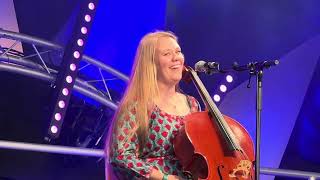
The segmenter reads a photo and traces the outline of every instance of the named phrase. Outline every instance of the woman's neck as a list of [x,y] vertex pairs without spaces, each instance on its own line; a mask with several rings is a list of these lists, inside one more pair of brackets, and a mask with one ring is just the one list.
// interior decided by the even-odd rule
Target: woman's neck
[[166,98],[170,98],[176,95],[176,85],[168,85],[161,82],[158,82],[159,94],[159,98],[161,99]]

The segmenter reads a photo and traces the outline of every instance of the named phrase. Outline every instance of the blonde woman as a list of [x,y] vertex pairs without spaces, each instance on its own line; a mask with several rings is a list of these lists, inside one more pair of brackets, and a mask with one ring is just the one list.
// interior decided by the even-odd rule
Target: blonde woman
[[106,179],[141,179],[162,180],[187,179],[182,172],[180,163],[175,156],[172,142],[179,130],[183,125],[185,115],[199,110],[199,105],[196,99],[188,95],[182,94],[178,89],[178,84],[182,77],[182,73],[184,66],[184,57],[175,35],[170,32],[159,31],[147,34],[140,41],[136,54],[134,66],[132,71],[131,80],[117,112],[113,120],[112,126],[107,139],[106,148]]

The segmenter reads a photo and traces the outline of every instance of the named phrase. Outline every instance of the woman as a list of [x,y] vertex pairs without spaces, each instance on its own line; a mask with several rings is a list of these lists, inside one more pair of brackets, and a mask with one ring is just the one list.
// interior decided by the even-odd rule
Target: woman
[[184,57],[177,41],[177,37],[171,32],[158,31],[145,35],[140,42],[136,54],[134,66],[132,71],[131,80],[122,101],[116,114],[107,140],[106,149],[106,176],[110,179],[152,179],[156,180],[167,179],[171,180],[176,179],[184,179],[188,178],[182,172],[181,166],[178,160],[175,156],[172,142],[178,131],[183,126],[184,116],[188,114],[199,110],[199,105],[195,98],[181,93],[178,88],[178,84],[181,79],[184,66]]

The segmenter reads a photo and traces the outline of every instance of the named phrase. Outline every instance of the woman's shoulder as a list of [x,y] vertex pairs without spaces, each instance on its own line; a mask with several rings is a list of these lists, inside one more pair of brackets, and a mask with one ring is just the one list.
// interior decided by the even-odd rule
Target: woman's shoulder
[[180,93],[181,95],[185,97],[190,107],[190,108],[194,108],[196,112],[197,111],[200,111],[201,109],[199,101],[193,96],[188,94],[182,93]]
[[180,96],[187,99],[187,101],[197,101],[197,100],[194,96],[184,93],[179,93]]

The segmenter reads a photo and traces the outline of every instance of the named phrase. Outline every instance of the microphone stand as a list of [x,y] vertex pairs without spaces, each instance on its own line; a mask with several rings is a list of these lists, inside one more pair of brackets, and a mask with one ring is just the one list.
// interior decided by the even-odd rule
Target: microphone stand
[[[268,68],[279,64],[279,63],[278,59],[274,61],[268,61],[252,63],[242,66],[240,66],[235,62],[233,66],[233,70],[238,71],[240,71],[249,70],[250,78],[251,78],[252,74],[256,76],[256,81],[257,85],[256,90],[256,144],[255,163],[254,161],[255,167],[255,180],[259,180],[260,178],[260,151],[261,131],[261,122],[262,102],[262,84],[263,70],[264,68]],[[247,88],[250,88],[249,84],[248,84]],[[250,79],[249,81],[250,84]]]
[[[260,178],[260,152],[261,132],[261,122],[262,102],[262,86],[263,68],[264,68],[263,64],[259,65],[262,63],[249,63],[249,64],[245,66],[248,68],[240,68],[241,71],[248,69],[249,69],[250,79],[247,87],[250,88],[250,80],[252,75],[256,75],[256,136],[255,141],[256,139],[256,144],[255,148],[256,150],[255,155],[255,159],[254,163],[255,167],[255,180],[259,180]],[[239,71],[239,68],[234,68],[234,69]]]
[[[263,69],[278,65],[280,63],[279,60],[271,60],[273,61],[268,61],[249,63],[245,65],[239,66],[237,62],[234,62],[232,69],[232,70],[237,71],[244,71],[249,70],[250,77],[249,82],[247,87],[250,88],[250,82],[251,76],[255,75],[256,77],[256,81],[257,85],[256,90],[256,148],[255,159],[254,163],[255,167],[255,180],[259,180],[260,178],[260,152],[261,130],[261,123],[262,101],[262,85]],[[220,69],[219,64],[215,62],[214,66],[208,66],[204,68],[204,70],[200,68],[200,72],[204,72],[209,75],[213,74],[214,73],[224,73],[232,71],[229,69]],[[195,69],[197,70],[197,66]]]
[[262,103],[262,82],[263,72],[264,71],[260,70],[256,73],[256,80],[257,84],[256,91],[256,145],[255,164],[255,180],[259,180],[260,178],[260,149],[261,131],[261,121]]

